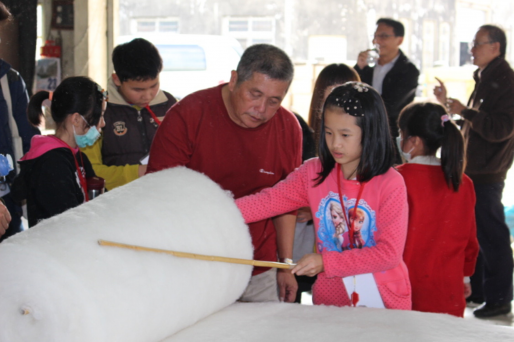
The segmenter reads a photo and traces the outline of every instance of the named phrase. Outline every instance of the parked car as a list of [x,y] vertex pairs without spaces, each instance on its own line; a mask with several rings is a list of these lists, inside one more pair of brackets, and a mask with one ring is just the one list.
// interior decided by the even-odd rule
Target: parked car
[[211,35],[162,34],[154,33],[154,34],[123,36],[118,37],[117,44],[128,42],[135,38],[143,38],[153,43],[159,51],[163,60],[163,69],[160,76],[161,89],[166,90],[179,99],[195,91],[215,86],[229,81],[231,70],[235,70],[242,54],[243,50],[239,42],[232,37]]

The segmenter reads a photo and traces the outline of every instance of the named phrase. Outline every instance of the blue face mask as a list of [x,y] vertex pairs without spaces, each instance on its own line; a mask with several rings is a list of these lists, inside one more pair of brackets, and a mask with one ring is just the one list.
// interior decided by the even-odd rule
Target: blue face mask
[[14,170],[13,169],[13,164],[12,157],[8,154],[5,156],[1,154],[0,155],[0,177],[4,177],[8,175],[10,171]]
[[[73,126],[75,140],[77,144],[80,148],[83,148],[88,146],[92,146],[100,136],[100,133],[96,127],[97,126],[91,126],[87,132],[87,133],[83,135],[79,135],[75,133],[75,129]],[[84,121],[86,121],[83,117]]]

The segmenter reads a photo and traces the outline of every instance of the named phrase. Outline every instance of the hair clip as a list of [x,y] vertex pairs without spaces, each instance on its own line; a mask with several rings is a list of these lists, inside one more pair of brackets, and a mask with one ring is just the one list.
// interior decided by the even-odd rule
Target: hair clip
[[[345,91],[342,97],[339,97],[335,99],[335,103],[336,102],[338,107],[342,108],[347,114],[354,116],[364,116],[364,112],[362,108],[361,104],[358,99],[355,99],[350,91],[346,90],[348,91]],[[354,85],[354,89],[358,89],[355,87]]]
[[98,84],[96,84],[97,88],[97,90],[101,93],[104,100],[107,101],[108,99],[108,93],[105,89],[101,88],[102,87]]
[[447,114],[443,115],[441,117],[441,126],[444,127],[444,123],[451,120],[450,116]]
[[369,88],[366,84],[359,82],[357,82],[353,84],[353,88],[355,89],[359,92],[368,92]]

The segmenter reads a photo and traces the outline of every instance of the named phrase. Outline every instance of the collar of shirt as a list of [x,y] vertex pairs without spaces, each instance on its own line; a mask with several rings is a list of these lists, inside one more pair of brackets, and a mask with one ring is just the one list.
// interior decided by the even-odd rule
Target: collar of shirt
[[423,156],[418,156],[414,157],[410,162],[409,160],[409,164],[417,164],[428,165],[439,166],[442,164],[441,163],[440,159],[434,156],[430,156],[427,155]]

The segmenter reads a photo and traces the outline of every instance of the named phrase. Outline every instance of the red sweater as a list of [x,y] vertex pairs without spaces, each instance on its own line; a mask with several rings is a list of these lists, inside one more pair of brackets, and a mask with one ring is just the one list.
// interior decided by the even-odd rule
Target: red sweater
[[404,254],[404,260],[408,267],[412,290],[413,310],[438,313],[446,313],[462,317],[465,309],[465,300],[463,290],[463,277],[473,275],[478,249],[474,209],[475,205],[475,194],[472,181],[465,174],[458,192],[448,189],[441,166],[414,164],[408,164],[398,166],[398,171],[403,175],[407,188],[409,208],[409,221],[407,239]]
[[[292,113],[281,107],[269,121],[256,128],[244,128],[231,121],[222,99],[221,90],[224,85],[215,87],[197,92],[186,97],[169,109],[156,134],[151,148],[148,169],[148,173],[176,166],[183,165],[191,169],[204,173],[223,188],[232,192],[236,198],[255,193],[265,188],[272,186],[285,177],[301,164],[301,153],[302,139],[300,125]],[[268,260],[275,261],[277,256],[276,234],[272,219],[266,219],[249,225],[254,247],[254,258],[258,260]],[[254,274],[261,273],[267,269],[255,269]]]

